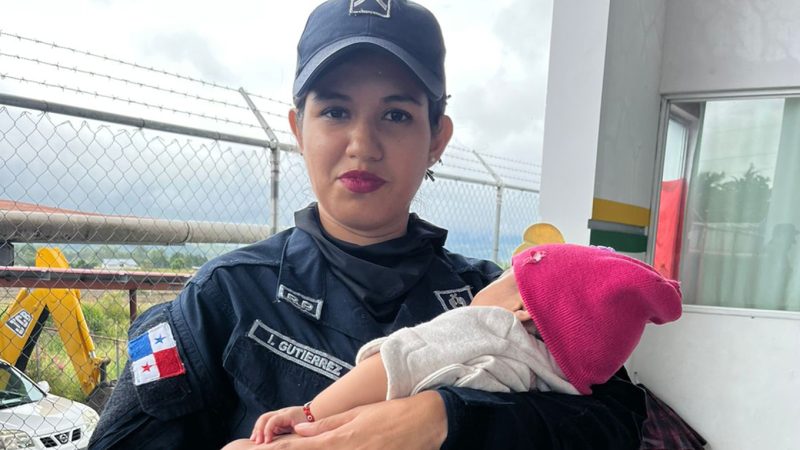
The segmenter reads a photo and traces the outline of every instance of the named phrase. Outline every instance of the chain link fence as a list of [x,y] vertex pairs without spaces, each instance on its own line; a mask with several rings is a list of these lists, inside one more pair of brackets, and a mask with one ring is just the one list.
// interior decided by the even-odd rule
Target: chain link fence
[[[45,380],[50,393],[98,406],[93,394],[119,376],[126,359],[126,332],[132,317],[154,304],[172,299],[191,274],[209,259],[293,225],[293,212],[313,201],[313,193],[291,134],[285,128],[288,102],[76,49],[0,31],[0,313],[0,357],[38,381]],[[538,219],[538,166],[451,144],[436,171],[436,182],[425,181],[411,208],[423,218],[449,230],[448,249],[507,264],[524,228]],[[28,432],[23,424],[13,428],[16,419],[5,420],[0,440],[31,438],[60,445],[84,442],[93,427],[91,415],[84,412],[80,420],[68,426],[53,424]],[[0,416],[20,404],[40,397],[38,388],[30,386],[5,364],[0,371]]]

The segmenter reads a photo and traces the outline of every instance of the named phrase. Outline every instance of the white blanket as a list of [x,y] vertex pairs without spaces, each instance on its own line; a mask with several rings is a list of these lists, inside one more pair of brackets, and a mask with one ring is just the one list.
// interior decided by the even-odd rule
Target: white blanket
[[388,379],[387,400],[410,396],[422,391],[444,386],[459,386],[494,392],[520,392],[532,390],[553,391],[579,395],[578,391],[564,378],[543,342],[530,335],[512,313],[499,307],[460,307],[445,313],[430,321],[411,328],[403,328],[388,336],[371,341],[361,348],[356,358],[357,363],[380,351]]

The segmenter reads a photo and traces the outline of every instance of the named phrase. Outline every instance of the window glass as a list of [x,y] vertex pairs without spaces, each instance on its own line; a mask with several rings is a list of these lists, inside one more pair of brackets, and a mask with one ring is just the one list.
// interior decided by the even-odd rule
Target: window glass
[[[662,215],[679,215],[684,219],[665,234],[679,230],[683,240],[669,250],[679,264],[679,273],[685,302],[706,305],[800,311],[800,255],[797,242],[800,227],[800,99],[795,98],[707,101],[698,110],[696,149],[684,143],[681,154],[691,165],[684,202],[664,202],[659,208],[659,223]],[[670,144],[670,134],[674,126],[671,120],[666,141],[663,185],[677,172],[669,159],[676,160],[674,153],[677,144]],[[657,245],[654,261],[665,258],[663,248],[660,257]],[[659,225],[657,243],[662,231]]]
[[683,164],[685,155],[688,136],[687,127],[681,122],[675,119],[670,118],[667,131],[664,167],[662,179],[664,181],[675,180],[683,177]]
[[9,365],[5,364],[0,364],[0,409],[8,408],[41,400],[44,396],[40,390],[31,382]]
[[664,163],[660,191],[659,210],[654,261],[654,266],[662,275],[673,279],[678,278],[678,264],[680,253],[683,217],[683,206],[685,199],[684,161],[688,150],[689,127],[682,121],[670,117],[665,142]]

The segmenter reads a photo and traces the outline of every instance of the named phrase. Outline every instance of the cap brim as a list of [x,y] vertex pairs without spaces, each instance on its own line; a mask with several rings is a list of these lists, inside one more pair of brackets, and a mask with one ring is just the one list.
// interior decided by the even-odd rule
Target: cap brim
[[415,58],[400,47],[386,40],[378,38],[365,36],[354,36],[337,41],[323,48],[309,60],[295,79],[293,87],[293,95],[296,99],[306,94],[311,84],[327,66],[336,60],[341,54],[360,46],[375,46],[389,52],[403,62],[421,82],[433,100],[440,100],[444,95],[444,82]]

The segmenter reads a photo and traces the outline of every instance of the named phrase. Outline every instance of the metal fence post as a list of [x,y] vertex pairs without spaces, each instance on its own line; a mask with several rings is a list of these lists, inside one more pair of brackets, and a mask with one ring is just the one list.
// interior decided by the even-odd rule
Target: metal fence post
[[277,137],[244,88],[240,88],[239,91],[242,96],[253,113],[267,136],[269,141],[271,173],[271,191],[272,213],[272,228],[271,233],[274,234],[278,232],[278,214],[279,192],[280,161],[279,148],[279,142]]
[[129,299],[129,314],[130,324],[133,324],[138,314],[137,293],[137,289],[130,289],[128,297]]
[[501,217],[504,182],[485,161],[476,150],[471,150],[474,155],[496,182],[496,199],[495,218],[492,259],[498,262]]
[[497,262],[499,254],[499,246],[500,234],[501,218],[503,198],[503,191],[504,189],[502,185],[497,186],[496,193],[495,227],[494,230],[493,260]]
[[115,366],[116,368],[115,379],[119,379],[120,365],[120,356],[119,345],[119,341],[118,339],[114,339],[115,349],[115,360],[116,364]]
[[0,265],[7,266],[14,266],[14,247],[12,242],[6,241],[0,241]]

